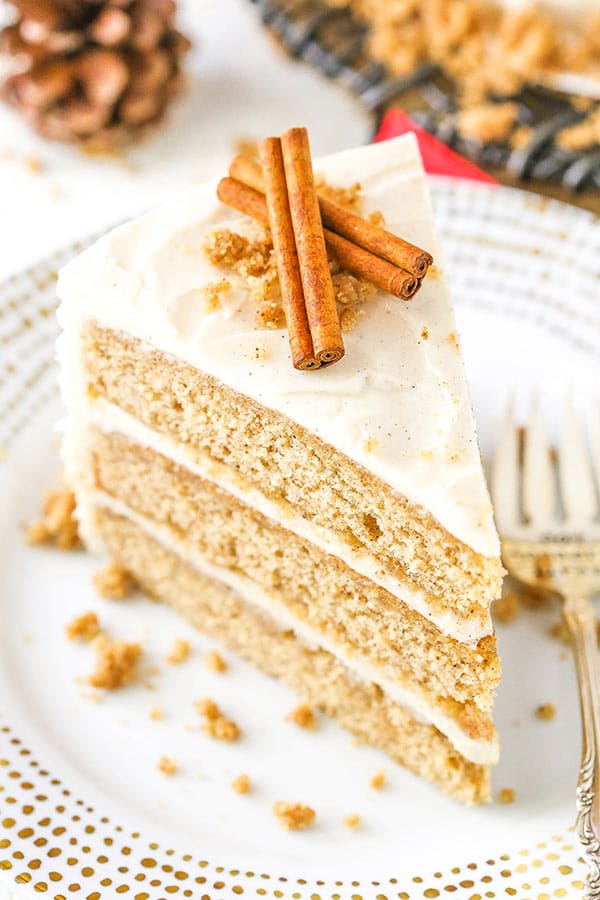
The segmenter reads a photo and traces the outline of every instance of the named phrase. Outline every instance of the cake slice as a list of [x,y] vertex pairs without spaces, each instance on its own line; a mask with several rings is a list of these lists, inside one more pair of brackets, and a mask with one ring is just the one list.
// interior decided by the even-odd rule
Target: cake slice
[[483,473],[451,305],[439,258],[427,183],[414,136],[349,151],[315,162],[315,172],[339,198],[386,224],[386,228],[430,251],[438,263],[409,303],[375,290],[340,270],[334,276],[347,354],[335,366],[305,373],[292,368],[268,232],[218,203],[215,182],[193,188],[157,210],[114,230],[68,265],[59,275],[62,388],[68,411],[63,452],[66,476],[75,491],[81,535],[88,547],[129,569],[148,594],[173,606],[200,629],[284,682],[365,740],[461,801],[475,803],[489,800],[489,771],[499,752],[491,711],[500,671],[489,607],[502,585],[499,545]]

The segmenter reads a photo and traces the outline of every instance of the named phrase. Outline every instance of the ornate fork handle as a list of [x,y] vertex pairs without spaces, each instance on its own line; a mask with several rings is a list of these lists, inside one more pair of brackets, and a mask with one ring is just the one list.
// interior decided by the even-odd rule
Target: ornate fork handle
[[564,602],[563,613],[573,639],[573,646],[578,682],[582,723],[582,757],[576,797],[577,808],[576,831],[589,867],[589,876],[585,894],[586,900],[600,900],[600,669],[598,658],[595,615],[591,602],[587,597],[567,596]]

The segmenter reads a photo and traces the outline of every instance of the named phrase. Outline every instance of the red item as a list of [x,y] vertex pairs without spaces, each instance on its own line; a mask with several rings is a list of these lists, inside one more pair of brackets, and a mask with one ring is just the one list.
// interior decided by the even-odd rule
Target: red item
[[458,177],[493,184],[499,183],[488,174],[449,148],[443,143],[416,124],[407,113],[398,108],[390,110],[385,116],[375,138],[375,142],[380,142],[410,132],[414,132],[417,138],[425,169],[430,174]]

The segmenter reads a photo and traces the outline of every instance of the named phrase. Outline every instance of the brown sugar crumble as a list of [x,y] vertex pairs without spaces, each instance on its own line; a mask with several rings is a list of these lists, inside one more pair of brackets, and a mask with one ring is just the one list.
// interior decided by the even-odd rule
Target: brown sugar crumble
[[383,788],[385,785],[386,779],[384,771],[379,771],[371,778],[370,783],[371,788],[378,790]]
[[202,729],[203,733],[210,737],[220,741],[231,742],[237,741],[241,735],[241,731],[238,725],[225,717],[216,703],[208,697],[196,703],[196,708],[198,712],[204,719]]
[[167,655],[166,660],[169,664],[176,665],[182,663],[189,657],[191,648],[189,641],[181,639],[176,639],[173,644],[170,653]]
[[231,282],[224,278],[219,281],[208,284],[204,289],[204,304],[206,312],[213,312],[221,307],[221,294],[228,292],[231,288]]
[[484,103],[491,94],[508,96],[516,93],[526,84],[545,80],[549,74],[559,71],[573,71],[594,74],[600,61],[600,48],[596,39],[599,16],[592,14],[582,23],[564,24],[549,12],[539,9],[505,10],[490,0],[410,0],[392,5],[386,0],[329,0],[330,5],[352,7],[359,16],[368,13],[368,53],[388,66],[393,75],[404,76],[423,63],[432,63],[440,67],[456,84],[459,103],[464,107]]
[[456,121],[457,128],[461,136],[485,143],[504,140],[510,133],[518,119],[518,107],[516,103],[508,102],[499,104],[491,103],[481,104],[459,112]]
[[313,825],[316,815],[315,811],[309,806],[299,803],[291,803],[283,801],[277,801],[273,807],[273,812],[283,827],[288,830],[303,830]]
[[344,825],[350,829],[354,829],[358,827],[360,823],[360,819],[359,815],[355,813],[351,813],[345,817],[344,821]]
[[318,193],[326,198],[351,211],[356,212],[360,212],[362,204],[362,185],[357,182],[349,186],[336,187],[329,184],[321,174],[315,174],[315,186]]
[[98,636],[100,632],[100,625],[96,613],[89,611],[74,619],[67,625],[66,630],[68,639],[72,641],[77,640],[85,642],[89,642]]
[[515,802],[516,793],[514,789],[510,788],[502,788],[498,793],[498,801],[503,804],[511,804]]
[[138,664],[143,652],[139,644],[112,640],[103,635],[99,635],[95,640],[94,645],[96,652],[96,665],[88,680],[91,686],[108,690],[116,690],[131,683],[136,679]]
[[163,718],[164,714],[164,710],[159,707],[155,707],[150,710],[149,715],[150,719],[155,720],[159,720]]
[[429,339],[429,331],[427,327],[425,326],[424,325],[421,331],[421,337],[424,341]]
[[218,673],[222,673],[226,671],[228,667],[226,662],[218,652],[214,651],[210,651],[205,655],[204,660],[207,667],[211,670]]
[[120,565],[115,563],[111,563],[104,568],[93,575],[92,580],[93,585],[98,594],[104,599],[121,600],[129,598],[134,592],[137,586],[135,579],[125,568]]
[[575,151],[586,150],[600,144],[600,106],[594,112],[581,122],[562,130],[557,137],[557,143],[559,147],[566,150]]
[[299,727],[306,729],[313,730],[316,728],[316,719],[314,711],[310,705],[305,704],[301,704],[289,713],[286,719]]
[[535,710],[535,717],[542,721],[550,721],[554,719],[556,715],[556,706],[552,703],[546,703],[538,706]]
[[175,774],[177,770],[177,763],[172,759],[164,755],[160,759],[158,763],[158,769],[163,775],[167,776],[171,776]]
[[52,545],[63,551],[68,551],[80,549],[82,545],[79,537],[75,511],[76,505],[74,493],[64,485],[57,489],[47,491],[45,495],[42,508],[43,518],[29,526],[26,533],[26,542],[31,545],[40,545],[47,544]]
[[[269,228],[253,223],[244,235],[228,229],[217,229],[210,235],[204,245],[204,250],[210,262],[230,274],[234,273],[243,277],[255,306],[255,326],[259,329],[282,329],[286,326],[274,251]],[[340,308],[340,325],[345,334],[353,331],[364,312],[360,306],[376,294],[376,287],[342,269],[334,255],[329,253],[329,263],[336,300]],[[361,187],[358,183],[347,187],[331,187],[321,178],[316,178],[317,186],[320,193],[348,209],[358,213],[362,202]],[[378,211],[372,211],[368,218],[375,224],[383,226],[383,215]],[[265,358],[266,352],[258,348],[252,358],[259,360]],[[211,308],[218,308],[218,297]]]
[[345,307],[342,311],[340,317],[340,325],[342,333],[349,334],[355,330],[359,321],[365,314],[364,309],[357,309],[353,307]]
[[510,624],[517,619],[520,611],[520,605],[519,598],[516,592],[512,591],[505,591],[502,596],[494,602],[492,609],[494,621],[504,625]]
[[241,774],[234,779],[231,783],[232,788],[237,794],[244,795],[249,793],[251,789],[251,785],[249,777],[247,774]]

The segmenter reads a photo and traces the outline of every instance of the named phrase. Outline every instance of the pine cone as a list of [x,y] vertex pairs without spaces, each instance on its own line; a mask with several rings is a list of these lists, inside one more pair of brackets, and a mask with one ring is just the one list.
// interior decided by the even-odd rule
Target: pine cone
[[174,0],[9,0],[16,10],[16,21],[0,31],[0,49],[13,57],[15,70],[2,86],[2,97],[19,110],[38,132],[51,139],[108,146],[132,140],[143,130],[159,121],[169,101],[181,85],[181,59],[190,44],[174,27],[176,7]]

